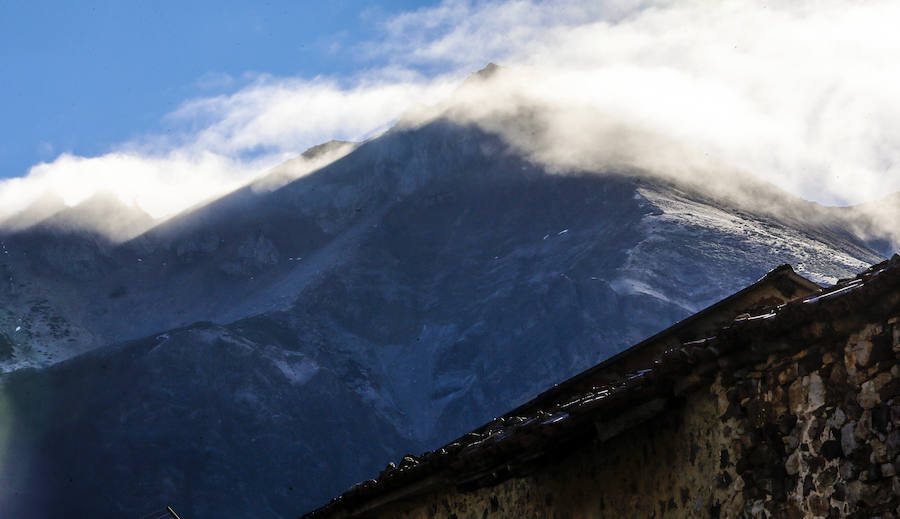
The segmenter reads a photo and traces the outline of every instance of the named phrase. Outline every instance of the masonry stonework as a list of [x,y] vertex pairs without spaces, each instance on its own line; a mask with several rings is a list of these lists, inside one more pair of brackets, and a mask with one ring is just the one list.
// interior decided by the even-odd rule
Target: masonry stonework
[[662,414],[616,437],[571,452],[524,477],[509,479],[497,485],[465,492],[452,487],[387,506],[371,517],[482,519],[490,517],[545,517],[565,519],[596,517],[772,517],[777,518],[900,517],[900,325],[896,316],[881,322],[866,323],[860,330],[838,339],[829,329],[797,334],[817,338],[808,344],[775,344],[769,354],[748,365],[723,357],[713,380],[669,402]]

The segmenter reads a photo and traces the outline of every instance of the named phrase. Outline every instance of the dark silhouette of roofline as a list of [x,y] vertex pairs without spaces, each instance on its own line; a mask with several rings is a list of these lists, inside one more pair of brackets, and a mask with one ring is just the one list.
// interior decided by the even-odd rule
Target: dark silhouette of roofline
[[[789,264],[783,264],[770,271],[754,283],[695,313],[655,334],[554,386],[501,416],[518,416],[536,408],[539,408],[564,396],[569,390],[609,369],[627,359],[633,358],[650,345],[678,335],[703,319],[727,307],[734,302],[769,283],[792,282],[806,291],[801,296],[820,291],[824,288],[798,274]],[[488,428],[493,420],[473,430],[479,432]]]
[[[609,439],[663,411],[668,400],[688,393],[711,378],[722,363],[741,364],[756,362],[770,353],[773,339],[792,333],[846,333],[810,324],[823,320],[831,321],[839,317],[858,323],[862,319],[895,315],[900,309],[900,255],[890,259],[871,267],[854,278],[841,280],[835,286],[824,289],[798,275],[787,265],[780,266],[755,283],[636,345],[632,350],[666,337],[700,318],[759,287],[761,283],[787,279],[807,288],[818,287],[815,294],[808,291],[782,304],[760,308],[756,315],[743,314],[716,330],[717,336],[672,345],[655,358],[646,369],[606,385],[581,392],[565,393],[578,386],[575,382],[612,365],[627,352],[611,358],[555,387],[509,413],[435,451],[416,456],[406,455],[397,467],[392,463],[374,479],[359,483],[326,505],[303,516],[307,519],[326,517],[358,517],[384,505],[447,485],[465,490],[495,485],[506,479],[525,475],[545,461],[554,459],[584,442]],[[521,414],[514,414],[538,403],[547,405]],[[799,342],[787,341],[774,346],[783,350]]]

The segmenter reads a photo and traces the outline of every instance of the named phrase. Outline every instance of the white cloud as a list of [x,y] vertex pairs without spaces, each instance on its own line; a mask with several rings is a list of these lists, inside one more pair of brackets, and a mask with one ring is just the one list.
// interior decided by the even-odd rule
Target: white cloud
[[443,79],[424,80],[399,69],[386,69],[346,86],[324,79],[303,80],[262,77],[234,94],[188,101],[167,118],[177,130],[171,135],[153,135],[119,145],[115,151],[93,158],[63,153],[52,161],[33,166],[26,176],[0,182],[0,218],[16,213],[48,191],[55,191],[70,205],[75,205],[99,191],[111,192],[127,203],[134,203],[155,217],[163,217],[246,184],[276,165],[313,146],[332,139],[360,140],[382,131],[414,103],[434,102],[448,94],[453,84]]
[[[378,133],[414,106],[436,103],[450,94],[460,78],[491,60],[509,68],[501,84],[459,99],[456,115],[500,131],[536,158],[556,167],[596,169],[607,165],[653,167],[686,173],[697,156],[747,170],[802,196],[829,203],[861,202],[900,188],[900,99],[893,93],[900,80],[900,35],[891,24],[900,17],[900,4],[880,0],[866,3],[800,2],[775,5],[746,1],[600,2],[581,0],[515,0],[476,2],[449,0],[432,7],[401,14],[383,25],[383,39],[360,48],[388,66],[370,69],[349,78],[259,78],[232,94],[188,101],[168,118],[177,130],[172,136],[150,136],[120,145],[110,154],[89,158],[65,155],[31,169],[27,177],[0,182],[0,208],[12,212],[52,186],[71,204],[99,189],[110,190],[159,217],[246,183],[276,163],[328,139],[359,140]],[[542,107],[542,133],[536,137],[506,123],[525,104]],[[504,116],[503,124],[484,122],[485,115]],[[437,75],[420,75],[415,69],[443,71]]]
[[52,162],[39,164],[31,168],[27,177],[5,181],[0,189],[0,207],[12,212],[49,191],[56,191],[68,205],[74,205],[99,192],[111,192],[127,203],[136,203],[153,216],[162,216],[191,205],[211,196],[226,192],[246,182],[249,175],[276,162],[271,156],[255,161],[242,161],[209,152],[194,152],[184,149],[177,149],[161,155],[149,155],[123,151],[110,153],[99,157],[88,158],[67,154],[60,155]]
[[[518,1],[490,2],[447,1],[436,7],[402,15],[387,26],[391,37],[382,49],[395,55],[399,63],[436,62],[471,65],[493,60],[525,71],[509,81],[518,95],[556,108],[557,147],[572,158],[597,160],[589,134],[603,135],[610,126],[638,128],[748,170],[795,193],[827,203],[860,202],[900,188],[900,104],[893,90],[900,81],[900,34],[891,23],[900,16],[900,5],[892,2],[804,2],[775,5],[740,1],[711,2],[699,1],[600,4],[595,2],[557,0],[546,2]],[[587,149],[572,147],[582,138]]]
[[347,140],[360,139],[386,129],[389,122],[396,119],[414,102],[434,102],[449,93],[449,84],[439,80],[425,81],[420,78],[394,72],[387,79],[365,78],[349,86],[343,86],[332,80],[320,79],[311,80],[262,78],[253,85],[232,95],[198,100],[187,103],[171,116],[174,120],[205,121],[209,123],[194,135],[193,146],[233,156],[258,150],[297,150],[299,142],[313,145],[332,138]]

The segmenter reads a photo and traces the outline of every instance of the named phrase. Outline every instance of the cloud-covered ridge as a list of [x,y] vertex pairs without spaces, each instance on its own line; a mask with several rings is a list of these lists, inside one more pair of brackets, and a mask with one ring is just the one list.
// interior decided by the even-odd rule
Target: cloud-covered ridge
[[[516,80],[518,93],[572,112],[561,143],[570,143],[584,134],[587,139],[596,126],[624,125],[661,136],[755,173],[797,194],[826,203],[861,202],[900,188],[900,102],[892,92],[900,77],[894,64],[900,57],[900,35],[891,24],[900,14],[900,5],[890,2],[803,2],[778,5],[742,2],[613,3],[612,7],[574,1],[444,2],[440,7],[408,14],[398,20],[390,49],[409,59],[474,64],[496,59],[526,71]],[[431,41],[426,37],[431,27],[439,28]],[[402,48],[401,41],[412,41],[415,48]]]
[[[308,147],[332,139],[359,141],[383,131],[402,116],[408,124],[442,113],[498,131],[537,160],[559,170],[617,167],[662,168],[684,176],[699,168],[726,177],[736,170],[748,171],[805,198],[831,204],[861,203],[900,189],[900,99],[893,93],[899,77],[900,37],[892,22],[900,18],[900,4],[884,1],[853,3],[830,1],[769,5],[746,1],[616,2],[507,0],[478,2],[452,0],[391,18],[383,27],[383,38],[358,50],[385,65],[348,78],[262,78],[230,95],[188,101],[168,117],[179,129],[174,137],[148,136],[100,157],[63,156],[32,168],[26,177],[0,183],[0,208],[10,214],[52,189],[71,205],[99,190],[110,191],[159,218],[246,183]],[[464,76],[490,61],[502,63],[505,71],[489,88],[457,88]]]

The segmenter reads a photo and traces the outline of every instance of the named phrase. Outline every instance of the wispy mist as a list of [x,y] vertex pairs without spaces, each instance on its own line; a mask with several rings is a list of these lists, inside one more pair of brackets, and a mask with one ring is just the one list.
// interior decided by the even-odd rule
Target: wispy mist
[[[740,1],[621,2],[555,1],[450,1],[395,17],[383,26],[383,39],[363,46],[358,51],[391,64],[350,78],[264,78],[230,95],[189,101],[168,117],[178,129],[175,137],[148,136],[97,158],[66,155],[31,169],[27,176],[0,184],[0,207],[9,214],[47,190],[54,189],[71,205],[104,188],[160,217],[245,183],[311,145],[332,139],[359,140],[379,133],[403,115],[409,123],[442,113],[498,131],[535,159],[560,170],[635,167],[689,176],[699,170],[726,185],[734,171],[748,171],[802,197],[828,204],[862,203],[900,189],[900,100],[893,92],[900,79],[900,35],[894,26],[900,15],[900,6],[892,2],[799,2],[777,5]],[[462,78],[491,60],[505,67],[488,88],[471,87],[456,90]]]
[[[413,79],[410,73],[381,71],[378,77],[370,75],[348,86],[322,80],[263,78],[231,95],[188,101],[166,118],[175,131],[165,135],[148,135],[136,140],[125,142],[109,153],[93,158],[64,153],[52,161],[33,166],[25,176],[0,182],[0,219],[15,214],[49,193],[58,195],[69,205],[77,205],[99,191],[114,194],[127,204],[134,204],[154,217],[165,217],[203,201],[226,193],[266,174],[271,168],[297,156],[306,149],[332,139],[359,141],[383,131],[414,103],[432,103],[445,97],[452,87],[452,81]],[[329,153],[275,173],[295,178],[338,157],[339,153]]]

